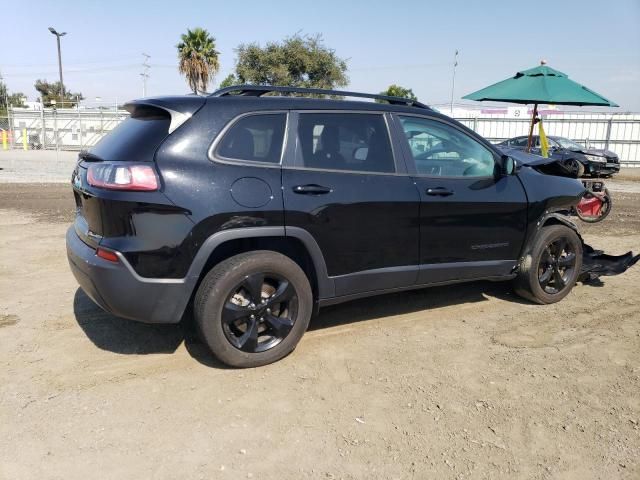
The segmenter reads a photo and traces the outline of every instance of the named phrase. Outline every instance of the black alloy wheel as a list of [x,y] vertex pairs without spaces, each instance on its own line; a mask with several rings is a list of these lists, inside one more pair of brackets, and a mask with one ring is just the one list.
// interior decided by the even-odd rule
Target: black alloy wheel
[[571,279],[576,266],[577,256],[571,245],[564,236],[556,239],[546,246],[541,255],[538,266],[538,281],[541,288],[548,294],[558,294],[569,285]]
[[273,348],[285,339],[293,327],[295,322],[298,310],[298,297],[291,283],[282,276],[272,273],[256,273],[245,277],[243,281],[235,287],[227,298],[222,310],[221,318],[224,334],[228,341],[236,348],[248,353],[262,352]]

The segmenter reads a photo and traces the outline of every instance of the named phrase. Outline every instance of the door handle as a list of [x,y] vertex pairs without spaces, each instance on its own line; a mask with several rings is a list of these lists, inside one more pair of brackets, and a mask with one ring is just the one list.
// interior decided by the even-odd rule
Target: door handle
[[441,197],[449,196],[454,194],[453,190],[448,189],[444,187],[437,187],[433,188],[429,188],[426,190],[426,194],[432,196],[443,196]]
[[327,194],[332,192],[331,188],[315,184],[308,184],[306,185],[299,185],[293,187],[293,192],[297,194],[319,195],[323,194]]

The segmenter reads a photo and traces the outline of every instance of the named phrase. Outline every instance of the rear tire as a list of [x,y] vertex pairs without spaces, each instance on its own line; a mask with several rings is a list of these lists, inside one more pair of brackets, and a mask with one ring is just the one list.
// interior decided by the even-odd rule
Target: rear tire
[[197,291],[194,302],[194,317],[202,338],[216,358],[227,365],[242,368],[262,366],[277,361],[293,351],[308,326],[313,308],[313,297],[308,278],[301,268],[288,257],[274,251],[253,251],[234,256],[220,263],[208,272]]
[[582,264],[582,243],[574,230],[564,225],[552,225],[543,227],[538,233],[529,254],[521,261],[519,272],[514,282],[515,292],[522,297],[535,303],[544,304],[549,304],[557,302],[567,296],[575,284],[579,275]]

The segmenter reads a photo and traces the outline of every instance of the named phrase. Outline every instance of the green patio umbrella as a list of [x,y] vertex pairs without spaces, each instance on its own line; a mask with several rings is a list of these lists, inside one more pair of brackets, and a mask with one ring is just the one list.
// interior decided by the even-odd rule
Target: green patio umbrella
[[570,80],[566,74],[547,66],[543,60],[540,66],[519,72],[515,76],[492,85],[462,97],[466,99],[481,101],[492,101],[525,104],[535,104],[530,128],[527,152],[530,148],[534,125],[536,121],[538,104],[572,105],[579,106],[602,106],[617,107],[618,105],[586,87]]

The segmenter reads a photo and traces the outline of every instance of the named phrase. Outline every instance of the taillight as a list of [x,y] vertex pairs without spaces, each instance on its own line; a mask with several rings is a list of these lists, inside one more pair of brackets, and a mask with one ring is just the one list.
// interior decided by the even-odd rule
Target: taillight
[[87,180],[90,185],[101,188],[113,190],[146,191],[153,191],[158,189],[158,182],[156,174],[152,166],[143,164],[124,164],[120,162],[102,162],[92,164],[88,167]]
[[99,247],[98,247],[96,251],[96,255],[99,257],[112,262],[116,263],[118,262],[118,258],[117,254],[112,251],[103,249]]

